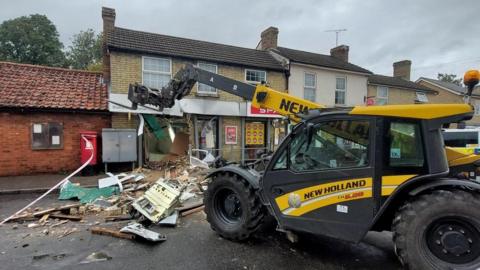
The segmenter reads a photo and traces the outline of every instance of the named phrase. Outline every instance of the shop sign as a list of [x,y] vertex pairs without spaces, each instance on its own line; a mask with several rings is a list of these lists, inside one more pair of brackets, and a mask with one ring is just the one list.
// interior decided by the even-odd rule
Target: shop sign
[[237,126],[225,126],[225,144],[236,145],[237,143]]
[[282,117],[277,112],[271,109],[258,108],[253,106],[249,101],[248,106],[248,116],[268,117]]

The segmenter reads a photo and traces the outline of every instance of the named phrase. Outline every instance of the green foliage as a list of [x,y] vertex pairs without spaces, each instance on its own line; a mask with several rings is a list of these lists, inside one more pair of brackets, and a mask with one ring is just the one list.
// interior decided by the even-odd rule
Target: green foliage
[[62,50],[63,45],[59,40],[59,35],[54,24],[44,15],[35,14],[28,16],[24,16],[2,22],[0,25],[0,60],[32,64],[54,66],[65,66],[65,56]]
[[462,78],[457,78],[457,75],[453,74],[442,73],[438,73],[437,78],[437,79],[441,81],[453,83],[457,85],[461,86],[462,82]]
[[69,64],[72,68],[79,69],[98,69],[102,59],[102,35],[101,33],[97,35],[95,33],[92,29],[87,29],[86,31],[82,31],[73,37],[72,45],[69,46],[69,50],[67,53],[67,57]]

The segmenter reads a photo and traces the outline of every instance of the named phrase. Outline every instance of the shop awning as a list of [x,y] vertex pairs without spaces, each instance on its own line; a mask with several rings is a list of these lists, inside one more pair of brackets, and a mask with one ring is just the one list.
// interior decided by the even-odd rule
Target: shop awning
[[216,100],[200,99],[187,98],[180,100],[181,109],[184,113],[195,114],[211,115],[232,116],[246,116],[245,106],[245,102],[240,102],[226,101]]

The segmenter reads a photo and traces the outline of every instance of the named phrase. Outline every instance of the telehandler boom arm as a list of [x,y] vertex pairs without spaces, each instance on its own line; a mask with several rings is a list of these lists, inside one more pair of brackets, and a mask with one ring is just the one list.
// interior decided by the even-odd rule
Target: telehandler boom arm
[[132,103],[135,110],[138,104],[148,104],[158,106],[160,110],[172,107],[176,100],[180,100],[189,94],[196,82],[205,84],[251,101],[254,107],[274,110],[282,116],[286,116],[296,122],[300,121],[298,114],[306,114],[309,110],[321,108],[325,108],[325,106],[275,90],[263,84],[252,85],[235,80],[207,71],[201,69],[188,63],[184,68],[177,72],[173,79],[166,86],[161,89],[154,89],[138,84],[134,84],[130,85],[128,97]]

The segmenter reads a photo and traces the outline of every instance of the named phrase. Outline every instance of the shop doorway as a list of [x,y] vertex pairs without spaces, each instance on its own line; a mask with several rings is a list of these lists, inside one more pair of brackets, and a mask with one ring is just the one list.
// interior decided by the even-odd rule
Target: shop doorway
[[[217,156],[219,147],[218,136],[219,132],[218,128],[219,124],[218,121],[218,117],[197,117],[195,123],[195,129],[196,135],[198,139],[197,146],[198,149],[205,150],[212,154],[213,156]],[[206,156],[205,152],[199,152],[199,158],[202,159]]]

